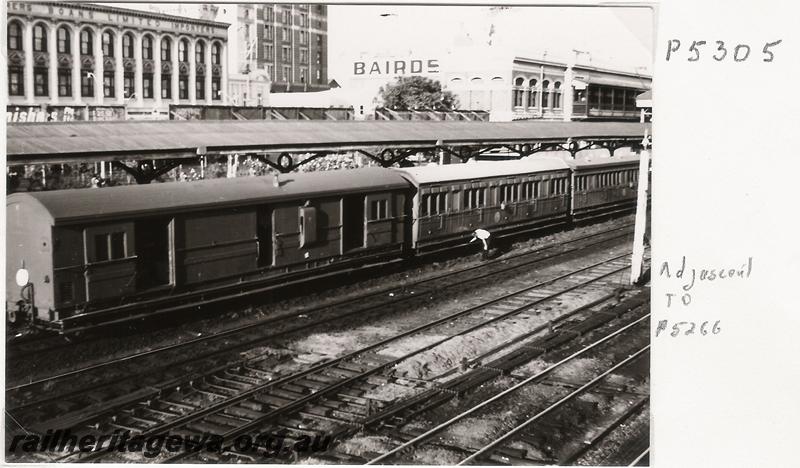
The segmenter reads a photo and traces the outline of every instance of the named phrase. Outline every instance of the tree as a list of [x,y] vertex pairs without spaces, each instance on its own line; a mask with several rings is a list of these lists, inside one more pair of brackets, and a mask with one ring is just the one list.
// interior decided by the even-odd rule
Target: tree
[[443,89],[440,82],[426,77],[418,76],[404,77],[397,77],[397,81],[380,88],[379,95],[383,102],[384,107],[399,110],[426,109],[441,110],[450,110],[458,107],[458,101],[456,97],[451,91]]

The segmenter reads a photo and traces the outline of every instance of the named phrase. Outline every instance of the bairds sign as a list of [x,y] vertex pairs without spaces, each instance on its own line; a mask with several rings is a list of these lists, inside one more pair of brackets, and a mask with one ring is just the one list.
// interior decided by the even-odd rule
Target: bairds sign
[[390,60],[366,62],[358,61],[354,62],[354,75],[358,76],[369,75],[383,76],[388,75],[423,74],[434,74],[439,73],[439,64],[437,59],[421,60]]

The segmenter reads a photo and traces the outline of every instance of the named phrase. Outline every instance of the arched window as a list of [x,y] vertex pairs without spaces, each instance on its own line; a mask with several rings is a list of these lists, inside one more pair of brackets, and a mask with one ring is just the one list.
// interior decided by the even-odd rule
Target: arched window
[[220,46],[218,43],[214,43],[211,50],[212,64],[216,65],[220,65]]
[[543,108],[547,108],[551,107],[549,101],[550,94],[549,90],[550,86],[550,82],[548,80],[544,80],[542,84],[542,88],[541,107]]
[[515,87],[513,91],[513,107],[522,107],[524,104],[524,92],[523,88],[524,84],[524,78],[518,76],[514,82]]
[[167,62],[171,61],[171,41],[166,37],[161,40],[161,62]]
[[149,60],[153,59],[153,41],[151,36],[145,35],[142,40],[142,55],[143,59]]
[[45,28],[42,24],[36,24],[33,29],[33,50],[37,52],[47,52],[47,36]]
[[530,89],[528,99],[528,107],[530,108],[537,107],[537,100],[538,90],[537,85],[538,83],[536,79],[530,79],[528,85]]
[[93,36],[91,30],[85,29],[80,32],[80,53],[83,55],[93,55]]
[[8,24],[8,50],[22,50],[22,29],[19,22],[15,21]]
[[195,59],[196,63],[204,63],[204,46],[203,42],[199,41],[198,41],[195,46]]
[[63,26],[58,28],[57,33],[57,49],[58,53],[69,54],[70,52],[70,32],[67,27]]
[[182,62],[187,62],[188,60],[188,42],[186,39],[182,39],[179,43],[179,61]]
[[133,36],[130,34],[124,34],[123,39],[122,46],[123,58],[133,58],[134,54],[133,47]]
[[557,81],[556,81],[553,86],[554,90],[553,97],[553,108],[557,109],[561,108],[561,82]]
[[114,50],[113,35],[110,31],[106,31],[102,33],[102,43],[103,55],[106,57],[114,57]]

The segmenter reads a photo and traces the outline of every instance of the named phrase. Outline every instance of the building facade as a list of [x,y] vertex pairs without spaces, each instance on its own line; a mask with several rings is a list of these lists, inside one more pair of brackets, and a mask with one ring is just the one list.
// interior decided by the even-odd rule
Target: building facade
[[224,23],[101,5],[53,2],[9,2],[7,30],[8,74],[8,104],[13,105],[125,106],[129,117],[140,115],[166,114],[169,104],[227,104],[228,46],[228,24]]
[[628,71],[605,69],[586,65],[520,57],[510,53],[500,53],[493,47],[473,47],[463,50],[451,50],[423,55],[363,56],[353,59],[348,73],[337,78],[355,110],[363,109],[367,119],[382,104],[378,96],[380,88],[395,81],[399,76],[423,76],[440,81],[444,88],[454,93],[458,100],[458,109],[489,112],[492,121],[506,121],[528,119],[567,120],[636,120],[640,118],[640,110],[636,105],[636,97],[651,88],[652,78],[648,75]]
[[327,6],[320,4],[247,4],[239,6],[245,28],[252,26],[249,36],[246,28],[244,40],[239,44],[251,44],[251,54],[242,58],[241,68],[247,69],[251,62],[255,62],[255,68],[266,70],[271,80],[271,91],[276,92],[300,92],[325,90],[329,88],[328,83],[327,49],[328,45],[327,28]]
[[327,6],[316,4],[267,4],[263,3],[239,4],[185,4],[153,3],[145,7],[151,10],[188,17],[225,22],[229,24],[228,34],[229,100],[232,104],[250,106],[269,105],[269,92],[299,92],[328,90],[328,59]]

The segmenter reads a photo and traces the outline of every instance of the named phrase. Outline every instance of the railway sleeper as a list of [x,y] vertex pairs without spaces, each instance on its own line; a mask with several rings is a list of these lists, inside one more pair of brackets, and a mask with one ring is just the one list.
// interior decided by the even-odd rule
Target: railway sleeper
[[266,413],[259,411],[254,410],[240,405],[236,405],[225,409],[224,413],[235,417],[239,417],[250,420],[254,420],[263,417]]

